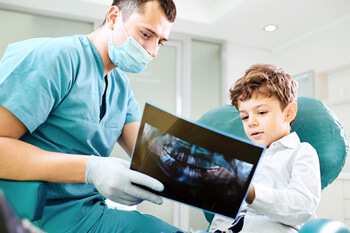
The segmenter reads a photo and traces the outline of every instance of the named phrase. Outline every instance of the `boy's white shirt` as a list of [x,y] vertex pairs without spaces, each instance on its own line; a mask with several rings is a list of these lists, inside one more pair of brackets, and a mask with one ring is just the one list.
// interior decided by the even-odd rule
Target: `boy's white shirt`
[[[266,151],[256,172],[253,182],[255,193],[255,199],[251,205],[245,205],[247,209],[243,228],[241,232],[277,233],[284,232],[297,232],[306,221],[316,218],[316,209],[321,197],[321,184],[319,162],[316,150],[309,143],[301,143],[298,135],[294,132],[272,143]],[[217,230],[225,231],[230,227],[233,220],[217,215],[215,215],[210,228],[210,232]]]

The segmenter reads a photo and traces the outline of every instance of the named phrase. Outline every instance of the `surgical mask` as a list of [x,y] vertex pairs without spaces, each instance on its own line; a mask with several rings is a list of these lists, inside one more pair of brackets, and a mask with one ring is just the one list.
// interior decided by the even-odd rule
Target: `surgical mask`
[[133,73],[138,73],[146,69],[147,65],[152,59],[153,57],[136,41],[133,37],[129,36],[127,32],[123,22],[122,23],[127,36],[127,39],[122,46],[116,46],[113,42],[113,31],[112,34],[112,41],[109,41],[108,46],[108,53],[110,58],[113,63],[123,71]]

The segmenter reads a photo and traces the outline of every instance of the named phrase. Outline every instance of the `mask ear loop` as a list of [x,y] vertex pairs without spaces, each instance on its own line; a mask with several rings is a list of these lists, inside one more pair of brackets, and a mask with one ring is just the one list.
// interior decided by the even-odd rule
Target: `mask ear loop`
[[122,14],[120,14],[121,18],[120,20],[121,20],[124,30],[127,36],[128,39],[130,37],[125,27],[125,25],[123,21]]

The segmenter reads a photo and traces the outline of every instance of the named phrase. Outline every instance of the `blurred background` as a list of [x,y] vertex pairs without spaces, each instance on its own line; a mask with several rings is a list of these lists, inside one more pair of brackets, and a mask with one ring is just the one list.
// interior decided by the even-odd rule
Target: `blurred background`
[[[334,111],[343,125],[346,133],[350,134],[350,1],[346,0],[235,0],[174,0],[178,14],[169,42],[159,50],[158,57],[151,62],[146,71],[140,74],[128,74],[137,98],[142,108],[146,100],[196,121],[210,109],[224,104],[229,103],[228,90],[244,73],[247,68],[256,63],[270,63],[282,68],[299,82],[299,96],[307,96],[323,100],[328,107]],[[104,19],[111,1],[99,0],[0,0],[0,59],[5,51],[8,44],[33,37],[54,37],[78,34],[87,34],[99,27]],[[317,212],[320,218],[336,219],[345,222],[350,228],[350,167],[347,161],[344,169],[336,181],[323,191],[322,199]],[[154,215],[183,229],[205,230],[208,225],[201,210],[165,199],[164,204],[160,206],[144,203],[131,208]],[[116,144],[112,156],[129,159]]]

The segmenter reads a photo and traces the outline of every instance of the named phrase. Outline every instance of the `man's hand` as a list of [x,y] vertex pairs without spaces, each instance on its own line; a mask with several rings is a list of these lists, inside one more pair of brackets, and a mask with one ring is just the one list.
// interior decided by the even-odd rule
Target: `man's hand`
[[146,200],[150,201],[156,204],[162,204],[162,198],[157,195],[150,192],[139,187],[133,184],[139,184],[159,192],[163,191],[164,187],[159,181],[151,177],[136,171],[130,170],[129,165],[130,163],[122,159],[111,157],[103,157],[91,156],[87,164],[85,178],[87,184],[93,184],[102,195],[111,200],[126,205],[134,205]]

